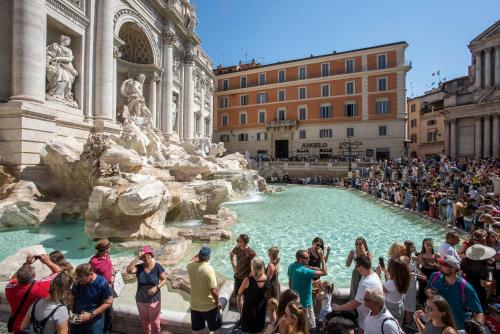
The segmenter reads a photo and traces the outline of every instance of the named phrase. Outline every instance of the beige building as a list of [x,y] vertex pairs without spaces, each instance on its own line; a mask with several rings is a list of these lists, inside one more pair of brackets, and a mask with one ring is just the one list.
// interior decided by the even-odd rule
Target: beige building
[[445,140],[444,134],[445,126],[444,128],[443,101],[445,94],[439,87],[430,91],[426,91],[424,95],[408,100],[408,129],[409,147],[408,151],[410,156],[431,158],[439,155],[444,152]]
[[408,45],[405,41],[355,50],[340,52],[264,65],[253,63],[214,69],[217,79],[216,105],[214,121],[214,141],[223,141],[229,152],[249,152],[252,157],[288,159],[292,158],[325,159],[347,155],[347,150],[338,145],[348,137],[361,144],[352,152],[357,156],[383,159],[401,156],[406,135],[406,74],[412,66],[405,60],[405,50]]
[[472,63],[469,67],[469,73],[468,77],[449,82],[442,86],[442,90],[445,94],[444,100],[445,130],[445,151],[453,158],[464,156],[486,157],[499,158],[500,154],[500,20],[487,29],[470,42],[469,47],[472,58]]

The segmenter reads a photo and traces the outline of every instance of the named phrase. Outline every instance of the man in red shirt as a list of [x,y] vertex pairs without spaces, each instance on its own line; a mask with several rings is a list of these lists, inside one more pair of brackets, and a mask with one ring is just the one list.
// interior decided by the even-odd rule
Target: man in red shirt
[[[95,248],[97,252],[89,261],[94,273],[103,276],[108,282],[111,288],[113,288],[114,280],[114,272],[112,262],[109,253],[111,247],[111,243],[107,238],[98,240]],[[111,306],[105,310],[104,329],[103,333],[106,334],[111,333],[112,317],[113,311]]]
[[[11,314],[14,315],[25,295],[33,282],[33,286],[19,312],[13,324],[13,333],[20,333],[20,326],[29,308],[33,302],[40,298],[44,298],[48,296],[51,282],[56,275],[61,270],[59,266],[52,262],[47,254],[43,254],[37,256],[29,255],[26,260],[25,264],[19,269],[5,288],[5,294],[11,309]],[[34,267],[32,265],[37,258],[52,271],[52,274],[44,278],[35,281],[35,274]]]

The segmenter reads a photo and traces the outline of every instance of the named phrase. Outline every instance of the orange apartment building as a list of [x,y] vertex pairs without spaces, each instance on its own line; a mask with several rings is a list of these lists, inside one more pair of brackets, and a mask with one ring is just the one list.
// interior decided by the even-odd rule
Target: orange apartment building
[[348,137],[362,143],[352,151],[354,155],[381,159],[401,156],[406,135],[406,74],[412,66],[405,61],[406,41],[384,45],[299,59],[264,65],[253,63],[214,69],[217,79],[213,142],[223,141],[229,153],[248,151],[253,158],[274,158],[285,159],[293,157],[315,159],[324,159],[346,155],[345,151],[338,145]]

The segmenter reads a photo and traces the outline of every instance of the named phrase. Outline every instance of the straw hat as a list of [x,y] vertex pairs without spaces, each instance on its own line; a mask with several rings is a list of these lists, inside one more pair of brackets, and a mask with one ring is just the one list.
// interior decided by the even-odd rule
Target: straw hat
[[491,258],[495,256],[496,252],[493,248],[481,245],[482,244],[475,244],[467,249],[466,253],[466,257],[471,260],[477,260],[475,261],[485,260]]
[[100,252],[103,251],[108,250],[111,246],[111,242],[106,238],[98,240],[97,245],[96,243],[95,249]]

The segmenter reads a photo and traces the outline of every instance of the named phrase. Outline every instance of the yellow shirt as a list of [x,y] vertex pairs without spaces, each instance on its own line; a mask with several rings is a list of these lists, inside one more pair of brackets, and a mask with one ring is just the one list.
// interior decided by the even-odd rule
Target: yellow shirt
[[190,305],[192,310],[203,312],[209,311],[216,308],[215,301],[210,292],[210,289],[217,288],[217,283],[215,273],[212,267],[206,262],[192,262],[187,265],[187,269],[191,286],[191,294]]

